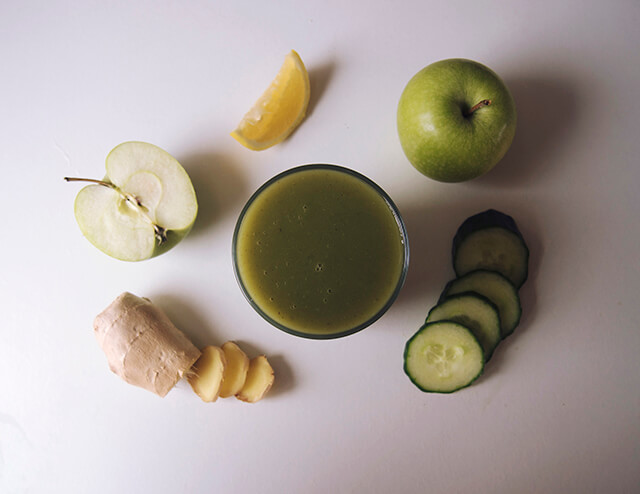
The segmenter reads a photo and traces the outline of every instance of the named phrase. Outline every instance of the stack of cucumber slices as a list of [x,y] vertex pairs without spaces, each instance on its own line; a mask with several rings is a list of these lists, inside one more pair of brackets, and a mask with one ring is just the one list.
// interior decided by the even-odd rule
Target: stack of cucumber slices
[[459,228],[453,240],[452,257],[456,278],[447,283],[436,306],[431,309],[424,324],[406,343],[404,355],[404,370],[414,384],[425,392],[451,393],[468,386],[480,376],[498,344],[513,332],[519,323],[522,312],[518,290],[527,279],[529,251],[521,233],[512,217],[495,210],[488,210],[466,219]]

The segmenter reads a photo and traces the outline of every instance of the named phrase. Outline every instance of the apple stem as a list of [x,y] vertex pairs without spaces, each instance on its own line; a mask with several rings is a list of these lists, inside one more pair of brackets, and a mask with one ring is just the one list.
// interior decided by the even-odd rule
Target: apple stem
[[159,245],[167,241],[167,236],[166,229],[156,224],[148,215],[145,210],[146,209],[138,198],[130,194],[126,194],[122,191],[114,184],[101,180],[85,178],[71,177],[64,177],[64,180],[68,182],[90,182],[116,190],[123,198],[126,201],[131,205],[150,223],[154,230],[155,237]]
[[484,99],[479,102],[475,105],[469,109],[469,111],[465,113],[465,117],[466,115],[467,117],[471,115],[477,110],[483,107],[488,106],[492,103],[490,99]]
[[86,178],[70,177],[64,177],[64,180],[68,182],[79,182],[77,181],[85,182],[89,182],[115,189],[117,188],[114,184],[100,180]]

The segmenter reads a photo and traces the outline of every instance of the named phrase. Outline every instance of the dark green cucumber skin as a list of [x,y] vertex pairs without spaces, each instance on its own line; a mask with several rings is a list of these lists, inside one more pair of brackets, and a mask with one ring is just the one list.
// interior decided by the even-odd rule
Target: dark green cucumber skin
[[429,326],[444,322],[456,324],[463,327],[469,331],[480,347],[481,347],[480,343],[470,329],[463,325],[453,321],[436,321],[423,324],[417,332],[406,342],[403,354],[403,370],[410,380],[417,388],[426,393],[445,394],[450,394],[470,386],[472,384],[483,374],[486,361],[485,363],[483,360],[482,366],[478,374],[467,384],[450,391],[437,391],[426,389],[419,385],[414,379],[408,371],[406,366],[407,356],[411,342],[423,331],[427,330]]
[[425,320],[429,318],[429,316],[433,310],[437,308],[445,299],[456,298],[460,298],[467,295],[472,295],[480,299],[492,307],[497,311],[496,305],[485,296],[476,292],[470,291],[462,292],[450,295],[451,296],[444,296],[444,294],[450,285],[454,280],[450,280],[445,287],[438,300],[437,304],[430,309]]
[[[460,298],[465,296],[472,295],[478,298],[491,307],[495,310],[499,318],[499,311],[497,306],[493,302],[483,295],[476,292],[471,291],[467,291],[454,294],[446,297],[442,297],[442,294],[438,302],[438,304],[432,307],[429,311],[425,320],[425,323],[433,311],[444,301],[450,299]],[[493,354],[498,346],[499,341],[489,355],[485,355],[485,364],[490,361]],[[451,319],[444,319],[440,321],[446,321],[455,322],[459,324],[459,322]]]
[[501,227],[517,235],[521,240],[525,248],[527,254],[525,275],[521,284],[515,288],[520,288],[528,278],[529,249],[515,221],[511,216],[493,209],[490,209],[474,215],[466,219],[459,227],[454,237],[452,245],[452,262],[455,271],[455,261],[458,249],[460,245],[468,235],[478,230],[493,227]]
[[[518,292],[517,288],[510,280],[500,273],[496,271],[484,270],[480,269],[478,270],[472,271],[461,277],[450,280],[445,286],[444,290],[442,291],[438,300],[437,304],[439,304],[449,297],[446,295],[449,290],[451,285],[458,280],[474,274],[480,272],[486,272],[493,273],[501,277],[507,282],[516,288],[516,295]],[[522,309],[520,301],[518,297],[518,307],[519,311],[518,316],[516,323],[514,327],[509,333],[502,335],[501,340],[503,340],[515,332],[515,330],[519,324],[521,319],[522,313]],[[460,292],[463,293],[469,293],[467,292]],[[477,294],[481,296],[483,294]]]

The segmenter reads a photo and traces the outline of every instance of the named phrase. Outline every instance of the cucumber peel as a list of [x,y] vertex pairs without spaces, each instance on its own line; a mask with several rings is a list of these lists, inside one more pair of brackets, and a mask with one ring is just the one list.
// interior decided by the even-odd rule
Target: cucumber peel
[[452,260],[455,273],[459,277],[478,269],[484,269],[498,272],[506,277],[518,288],[527,280],[528,272],[529,250],[519,229],[514,219],[510,216],[495,210],[491,209],[470,217],[459,227],[454,238],[452,248]]
[[482,348],[477,338],[470,329],[458,323],[450,321],[438,321],[424,324],[406,343],[404,354],[404,371],[412,382],[420,389],[425,392],[442,393],[451,393],[468,386],[481,375],[484,367],[484,357]]
[[497,272],[486,270],[477,270],[448,282],[439,300],[441,301],[454,294],[466,292],[475,292],[489,299],[498,309],[500,319],[501,337],[503,339],[512,333],[519,323],[522,312],[520,300],[518,292],[514,285],[505,277]]
[[425,321],[430,322],[447,320],[459,323],[470,329],[474,334],[482,346],[486,362],[490,359],[501,338],[499,312],[497,307],[487,298],[475,292],[462,292],[448,297],[431,309]]
[[453,240],[452,251],[453,264],[456,278],[448,282],[439,299],[438,304],[429,311],[424,324],[406,343],[404,354],[404,371],[412,382],[422,391],[438,393],[451,393],[468,386],[478,378],[501,340],[512,334],[520,321],[522,309],[518,290],[528,278],[529,250],[514,219],[509,215],[490,209],[467,218],[458,229]]

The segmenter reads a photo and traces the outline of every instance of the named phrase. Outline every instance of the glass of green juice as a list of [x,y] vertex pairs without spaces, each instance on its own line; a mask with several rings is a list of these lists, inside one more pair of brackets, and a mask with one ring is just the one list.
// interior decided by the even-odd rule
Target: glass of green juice
[[289,169],[270,179],[253,194],[241,212],[233,235],[233,258],[235,275],[243,293],[253,308],[272,325],[290,334],[311,339],[330,339],[350,335],[372,324],[388,310],[400,292],[408,270],[409,252],[407,232],[399,211],[389,196],[374,182],[357,172],[341,166],[326,164],[310,164]]

